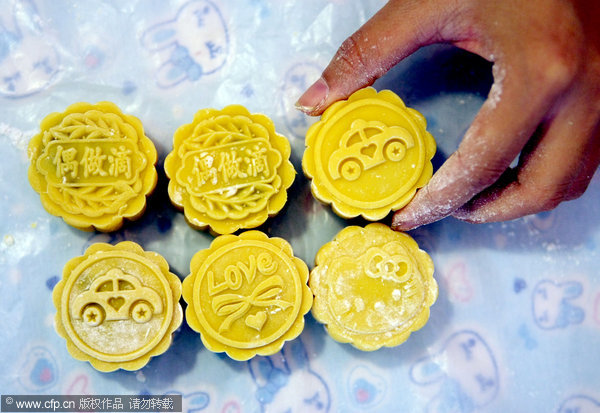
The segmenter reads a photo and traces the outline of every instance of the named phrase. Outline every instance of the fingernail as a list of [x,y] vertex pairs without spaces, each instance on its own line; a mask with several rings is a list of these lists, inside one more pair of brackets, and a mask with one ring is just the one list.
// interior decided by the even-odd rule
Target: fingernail
[[422,207],[414,204],[414,198],[412,202],[405,207],[394,214],[391,225],[392,229],[400,231],[408,231],[430,222],[428,218],[428,214],[424,212]]
[[329,88],[325,80],[321,77],[307,89],[304,93],[298,100],[295,105],[297,109],[301,110],[302,112],[309,113],[314,111],[323,105],[329,94]]
[[391,226],[393,230],[400,231],[406,231],[411,230],[417,227],[419,225],[415,225],[414,221],[406,217],[404,213],[396,212],[393,217]]

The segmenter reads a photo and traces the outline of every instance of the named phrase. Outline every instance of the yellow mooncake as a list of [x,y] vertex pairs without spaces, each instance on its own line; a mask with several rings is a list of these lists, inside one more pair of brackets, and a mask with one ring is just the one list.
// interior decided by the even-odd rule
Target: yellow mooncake
[[431,259],[427,253],[419,249],[417,243],[407,234],[394,231],[382,224],[374,223],[365,227],[351,226],[344,229],[330,242],[324,245],[317,254],[315,267],[310,274],[309,285],[314,295],[312,313],[317,320],[325,325],[328,332],[335,340],[352,345],[364,351],[372,351],[384,347],[397,346],[405,341],[411,333],[421,328],[428,320],[430,306],[435,302],[438,292],[437,284],[433,276],[434,267]]
[[306,147],[302,164],[304,172],[308,178],[312,179],[311,188],[313,195],[321,202],[332,205],[333,210],[342,217],[349,218],[360,215],[369,220],[374,221],[384,218],[389,212],[400,209],[412,199],[418,189],[429,181],[433,171],[431,160],[436,150],[436,144],[431,134],[427,132],[425,119],[418,111],[407,107],[397,95],[387,89],[378,93],[372,86],[355,92],[347,100],[336,102],[325,111],[320,120],[310,127],[306,135]]

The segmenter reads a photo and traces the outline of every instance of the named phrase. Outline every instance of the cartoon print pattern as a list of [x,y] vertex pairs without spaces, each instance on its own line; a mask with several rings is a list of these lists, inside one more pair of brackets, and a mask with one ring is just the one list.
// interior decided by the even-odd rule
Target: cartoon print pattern
[[180,395],[182,398],[182,413],[192,413],[204,411],[209,412],[213,411],[223,413],[242,413],[242,408],[238,401],[232,399],[225,402],[221,408],[216,407],[211,398],[209,393],[199,390],[186,393],[176,390],[170,390],[164,394],[167,395]]
[[[20,74],[13,72],[4,77],[5,69],[11,67],[12,51],[19,49],[27,50],[36,49],[36,54],[45,49],[31,46],[37,41],[41,42],[42,31],[30,30],[31,25],[20,23],[24,17],[33,21],[38,19],[34,1],[23,1],[13,7],[29,8],[25,14],[11,16],[3,15],[10,8],[0,11],[0,95],[15,98],[37,93],[51,85],[60,69],[58,56],[54,48],[47,49],[37,57],[33,54],[28,56]],[[582,324],[586,313],[576,304],[584,294],[581,283],[573,282],[562,283],[551,280],[542,280],[534,288],[534,294],[529,289],[527,296],[532,297],[533,331],[537,327],[544,330],[562,330]],[[26,388],[50,388],[58,379],[58,368],[49,350],[42,347],[31,351],[31,358],[21,365],[28,374],[18,380]],[[171,87],[181,82],[192,82],[209,73],[202,73],[199,77],[187,58],[177,60],[177,40],[166,46],[162,50],[170,57],[163,61],[156,80],[161,87]],[[428,411],[452,411],[451,405],[458,406],[457,411],[469,411],[475,409],[475,404],[469,395],[457,395],[465,390],[449,375],[419,385],[433,384],[439,387],[438,395],[429,404]],[[297,374],[314,374],[313,379],[327,388],[327,384],[308,365],[289,372],[278,364],[278,355],[265,357],[273,372],[271,384],[263,392],[272,394],[273,398],[262,399],[261,405],[264,411],[274,410],[278,403],[275,396],[286,387],[292,387],[290,377]],[[368,369],[355,368],[350,374],[347,381],[347,387],[357,404],[369,409],[377,405],[384,383],[367,374]],[[576,393],[558,404],[557,413],[600,413],[600,398]],[[472,296],[460,294],[468,291],[462,283],[465,267],[458,265],[447,275],[449,283],[458,287],[452,290],[454,300],[461,301]],[[184,411],[208,411],[208,396],[202,392],[184,393]],[[294,110],[286,112],[286,125],[298,136],[302,136],[309,120],[302,118],[300,113]],[[519,335],[528,346],[535,347],[531,329],[527,331],[526,324],[520,324]],[[302,80],[302,68],[291,68],[285,79],[296,85]],[[595,296],[593,318],[595,323],[600,325],[600,292]],[[545,229],[544,225],[549,225],[550,219],[542,221],[536,216],[537,221],[526,221],[540,230]],[[110,239],[111,244],[122,241],[120,232]],[[83,375],[78,377],[74,383],[88,382],[88,377]],[[515,285],[515,293],[520,292],[524,284],[520,282]],[[5,22],[12,17],[16,20],[13,28]],[[285,381],[284,385],[276,389],[279,380]],[[86,394],[79,389],[72,394]],[[199,1],[192,1],[186,4],[206,3]],[[177,14],[184,12],[185,4]],[[306,73],[311,73],[311,68],[306,68]],[[176,23],[178,17],[169,22]],[[161,77],[171,74],[172,78]],[[188,58],[194,60],[187,51]]]
[[222,68],[226,61],[229,53],[229,38],[228,29],[220,10],[216,4],[208,0],[193,0],[184,4],[178,11],[173,19],[155,25],[146,30],[141,37],[142,45],[151,52],[163,52],[164,60],[158,70],[156,77],[158,86],[162,88],[172,87],[186,80],[195,81]]
[[331,399],[329,387],[323,378],[311,368],[307,354],[302,342],[299,338],[286,344],[281,352],[271,356],[265,357],[259,356],[255,357],[248,362],[251,375],[257,387],[256,397],[261,406],[263,412],[302,412],[306,411],[315,412],[326,412],[330,411]]
[[40,23],[41,19],[32,0],[12,1],[12,7],[7,7],[0,11],[0,95],[12,98],[19,98],[34,94],[48,87],[53,81],[59,70],[59,58],[56,50],[48,40]]
[[385,397],[387,390],[387,383],[385,379],[382,375],[376,373],[370,366],[364,365],[358,365],[352,369],[348,376],[347,385],[347,391],[353,404],[361,409],[372,409],[381,403]]
[[[434,384],[439,384],[439,391],[427,405],[426,411],[433,413],[453,413],[457,412],[466,413],[485,406],[492,402],[497,396],[499,388],[499,374],[497,364],[492,350],[480,335],[474,331],[468,330],[463,330],[454,333],[446,341],[438,353],[432,354],[419,359],[411,368],[410,373],[411,380],[417,384],[424,386]],[[444,368],[439,364],[438,360],[444,360]]]
[[446,286],[448,289],[448,294],[452,301],[462,303],[468,302],[473,298],[474,290],[469,276],[467,263],[465,261],[461,260],[449,266],[447,270],[441,272],[441,275],[445,281]]
[[91,395],[94,393],[90,386],[90,377],[85,374],[79,374],[73,379],[67,387],[65,393],[67,395]]
[[600,413],[600,401],[589,396],[585,395],[581,395],[577,394],[579,395],[574,395],[564,400],[559,409],[557,413]]
[[183,393],[179,391],[173,390],[165,393],[165,395],[182,395],[182,412],[187,413],[191,413],[195,412],[202,411],[209,406],[210,402],[210,397],[208,393],[202,391],[198,391],[187,393]]
[[58,382],[58,366],[54,357],[50,351],[45,347],[39,345],[27,350],[25,354],[25,360],[22,364],[20,369],[19,382],[27,391],[34,392],[42,391],[50,388]]
[[535,287],[533,291],[532,302],[532,310],[534,320],[537,326],[545,330],[558,329],[563,329],[569,326],[582,323],[585,317],[583,309],[571,303],[582,295],[583,290],[582,283],[575,281],[570,281],[559,283],[549,280],[541,280]]

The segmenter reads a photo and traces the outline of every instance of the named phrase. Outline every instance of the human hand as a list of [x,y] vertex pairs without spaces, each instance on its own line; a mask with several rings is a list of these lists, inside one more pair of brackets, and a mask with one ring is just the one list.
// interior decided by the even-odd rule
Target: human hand
[[[508,220],[555,208],[561,202],[579,197],[586,189],[600,162],[600,3],[592,0],[505,0],[501,2],[493,0],[390,0],[379,12],[343,43],[319,79],[297,101],[298,108],[311,115],[319,115],[333,102],[346,98],[357,89],[371,84],[398,62],[423,46],[435,43],[450,43],[481,56],[492,62],[494,82],[486,99],[459,146],[409,204],[393,216],[392,228],[399,230],[408,230],[452,215],[468,222],[491,222]],[[520,159],[516,168],[509,167],[517,155]]]

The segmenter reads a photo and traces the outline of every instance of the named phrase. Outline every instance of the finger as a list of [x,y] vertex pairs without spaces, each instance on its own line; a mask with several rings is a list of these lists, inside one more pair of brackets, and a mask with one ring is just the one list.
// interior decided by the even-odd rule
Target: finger
[[[441,34],[437,28],[444,26],[448,31],[450,27],[444,23],[445,10],[449,10],[448,5],[452,2],[441,2],[404,0],[406,1],[390,1],[355,33],[345,40],[321,76],[299,99],[296,104],[297,108],[311,115],[319,115],[332,103],[338,100],[347,98],[353,92],[372,83],[398,62],[422,46],[443,40]],[[440,11],[438,5],[444,9]]]
[[508,65],[511,69],[510,75],[504,76],[503,61],[498,61],[494,66],[494,76],[495,80],[488,97],[468,130],[457,151],[453,153],[432,178],[428,185],[418,191],[415,197],[406,207],[395,214],[391,226],[398,230],[409,230],[421,225],[436,221],[450,214],[497,180],[517,156],[557,97],[566,88],[568,76],[561,75],[561,70],[544,71],[543,67],[536,71],[512,61]]
[[600,162],[600,125],[598,112],[593,109],[594,105],[589,102],[598,102],[598,97],[582,96],[575,92],[576,98],[568,98],[565,103],[568,107],[564,109],[555,117],[548,122],[521,158],[517,169],[462,207],[453,214],[456,218],[470,222],[492,222],[509,220],[552,209],[562,202],[579,197],[586,189]]

